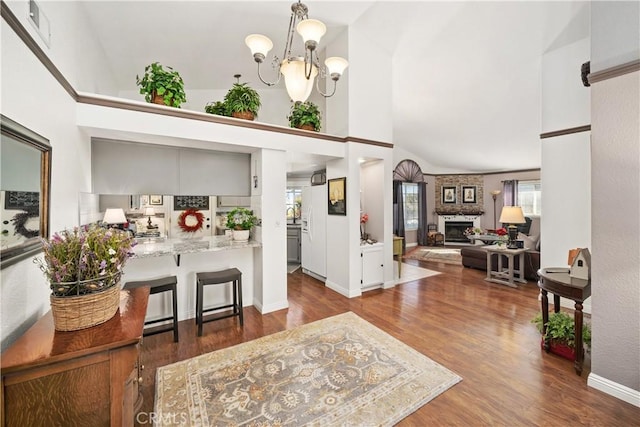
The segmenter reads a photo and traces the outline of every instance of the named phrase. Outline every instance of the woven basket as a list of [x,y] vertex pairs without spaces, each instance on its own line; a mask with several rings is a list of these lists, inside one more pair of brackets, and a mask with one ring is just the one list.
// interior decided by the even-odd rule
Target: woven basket
[[70,296],[64,297],[50,296],[50,300],[55,329],[59,331],[73,331],[87,328],[98,325],[107,321],[114,316],[119,306],[120,298],[120,282],[100,292],[77,296]]

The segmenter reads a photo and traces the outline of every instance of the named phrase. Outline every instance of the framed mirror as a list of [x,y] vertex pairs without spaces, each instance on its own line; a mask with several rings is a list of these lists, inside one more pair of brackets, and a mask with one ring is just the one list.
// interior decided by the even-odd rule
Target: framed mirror
[[51,159],[52,149],[48,140],[0,113],[0,269],[37,254],[42,248],[39,237],[47,238],[49,229],[49,215]]

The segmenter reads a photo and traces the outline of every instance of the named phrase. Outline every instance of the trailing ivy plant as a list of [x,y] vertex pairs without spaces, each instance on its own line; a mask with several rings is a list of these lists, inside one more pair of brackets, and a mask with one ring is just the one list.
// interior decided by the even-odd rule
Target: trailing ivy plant
[[295,128],[300,128],[304,125],[311,125],[315,131],[320,131],[321,127],[321,113],[317,105],[310,101],[302,102],[298,101],[292,105],[289,116],[287,118],[289,121],[290,127]]
[[165,105],[179,108],[182,103],[186,102],[186,95],[184,89],[184,83],[180,74],[171,67],[166,66],[166,70],[159,62],[155,62],[145,67],[145,73],[142,78],[136,75],[136,83],[140,88],[139,93],[145,95],[146,102],[153,102],[154,94],[162,96]]

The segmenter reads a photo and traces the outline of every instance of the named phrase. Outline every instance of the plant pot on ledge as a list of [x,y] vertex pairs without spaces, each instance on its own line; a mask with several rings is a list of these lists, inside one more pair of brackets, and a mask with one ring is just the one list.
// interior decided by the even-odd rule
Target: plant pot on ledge
[[238,112],[233,112],[231,113],[232,117],[240,119],[248,120],[252,121],[256,118],[255,117],[254,113],[250,111],[242,111]]
[[246,242],[249,240],[250,230],[232,230],[232,237],[234,241],[241,242]]

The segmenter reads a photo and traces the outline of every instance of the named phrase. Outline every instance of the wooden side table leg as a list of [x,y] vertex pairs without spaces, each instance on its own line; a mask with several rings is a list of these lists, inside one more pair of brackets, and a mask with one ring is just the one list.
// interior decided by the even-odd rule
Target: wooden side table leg
[[515,265],[514,255],[510,253],[507,257],[507,263],[509,276],[508,280],[510,285],[514,288],[516,286],[514,282],[514,271]]
[[581,375],[583,367],[583,342],[582,338],[583,322],[583,311],[582,313],[583,306],[581,302],[576,302],[575,305],[574,319],[575,323],[575,348],[576,354],[574,367],[577,374]]
[[486,272],[487,270],[487,275],[486,279],[489,280],[491,279],[492,265],[492,253],[489,251],[487,251],[487,265]]
[[[549,321],[548,306],[548,293],[545,289],[541,289],[541,308],[542,314],[543,328],[542,335],[544,336],[546,333],[546,325]],[[544,344],[545,352],[549,352],[550,347],[549,343],[545,340]]]
[[554,311],[555,313],[559,313],[560,311],[560,296],[554,294]]

